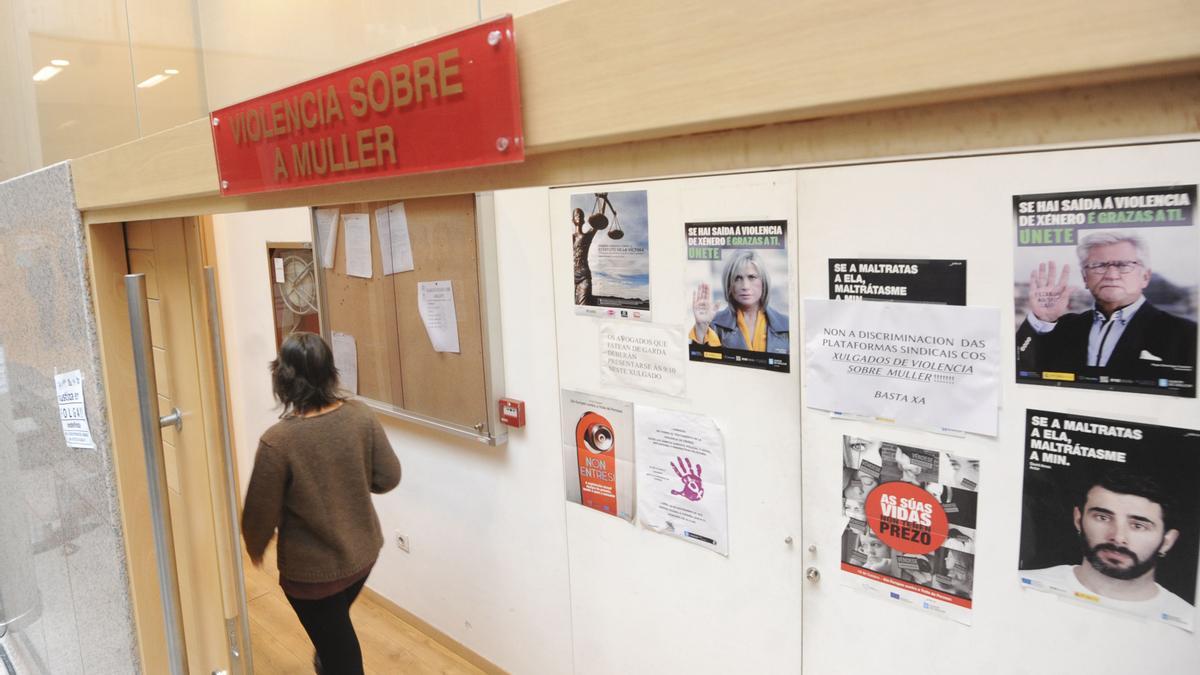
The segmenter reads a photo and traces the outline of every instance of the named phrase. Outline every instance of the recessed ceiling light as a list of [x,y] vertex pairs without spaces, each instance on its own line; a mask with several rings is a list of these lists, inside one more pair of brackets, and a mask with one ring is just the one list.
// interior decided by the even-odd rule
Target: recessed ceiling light
[[181,72],[177,69],[172,68],[168,68],[163,71],[166,75],[174,76],[179,74]]
[[58,67],[65,67],[70,65],[70,61],[66,59],[52,59],[50,62],[51,65]]
[[156,74],[135,85],[139,88],[148,88],[153,87],[170,78],[169,76],[161,74]]
[[39,82],[47,81],[57,75],[62,69],[55,66],[49,65],[43,67],[33,75],[33,80]]

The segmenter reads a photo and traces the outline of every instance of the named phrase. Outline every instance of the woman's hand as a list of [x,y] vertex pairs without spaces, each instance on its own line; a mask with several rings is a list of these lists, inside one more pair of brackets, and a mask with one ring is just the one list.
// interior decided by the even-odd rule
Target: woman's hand
[[695,321],[695,334],[697,342],[704,342],[710,324],[715,315],[715,309],[712,299],[711,286],[702,282],[693,294],[693,310]]

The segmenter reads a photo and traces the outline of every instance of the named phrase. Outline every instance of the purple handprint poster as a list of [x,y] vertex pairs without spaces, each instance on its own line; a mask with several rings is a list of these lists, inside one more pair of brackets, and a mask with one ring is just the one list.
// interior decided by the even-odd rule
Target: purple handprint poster
[[705,416],[638,405],[635,412],[636,464],[639,521],[646,527],[663,534],[676,537],[724,555],[728,556],[728,525],[725,486],[725,459],[722,435],[714,422]]

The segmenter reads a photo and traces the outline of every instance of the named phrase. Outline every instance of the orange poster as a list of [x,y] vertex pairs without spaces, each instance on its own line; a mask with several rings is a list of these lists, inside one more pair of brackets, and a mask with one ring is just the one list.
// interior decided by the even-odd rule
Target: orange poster
[[632,520],[634,499],[633,490],[633,409],[630,403],[584,393],[564,390],[562,394],[563,438],[566,495],[568,500],[594,510]]

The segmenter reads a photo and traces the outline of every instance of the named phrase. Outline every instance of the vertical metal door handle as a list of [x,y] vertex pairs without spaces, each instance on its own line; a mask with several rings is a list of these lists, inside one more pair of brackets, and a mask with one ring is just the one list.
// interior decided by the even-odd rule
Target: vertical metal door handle
[[186,647],[179,596],[179,586],[161,433],[162,418],[159,411],[144,273],[124,276],[131,332],[142,440],[146,466],[160,593],[165,625],[166,649],[171,675],[186,675]]

